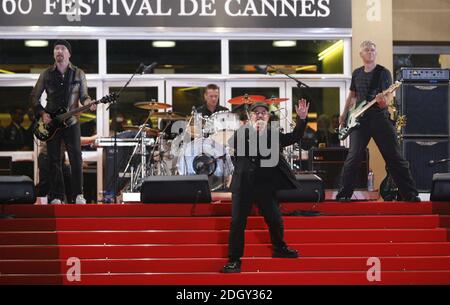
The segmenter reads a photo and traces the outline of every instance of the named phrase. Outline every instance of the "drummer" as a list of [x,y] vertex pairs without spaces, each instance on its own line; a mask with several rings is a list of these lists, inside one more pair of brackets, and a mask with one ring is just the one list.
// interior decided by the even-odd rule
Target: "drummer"
[[204,117],[209,117],[214,113],[221,111],[229,111],[229,109],[225,107],[219,105],[219,87],[214,84],[210,84],[206,86],[206,87],[204,95],[204,103],[203,105],[196,108],[197,113],[201,114]]

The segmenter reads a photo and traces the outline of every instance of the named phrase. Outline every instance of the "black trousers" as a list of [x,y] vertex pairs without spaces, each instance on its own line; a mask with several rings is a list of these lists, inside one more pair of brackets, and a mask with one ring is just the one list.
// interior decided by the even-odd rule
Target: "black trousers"
[[248,216],[250,214],[253,202],[255,202],[259,208],[269,228],[271,241],[274,248],[281,248],[285,246],[284,237],[284,226],[278,200],[276,198],[276,194],[275,190],[268,188],[261,188],[260,186],[244,193],[238,192],[232,194],[232,218],[229,239],[229,256],[230,260],[238,260],[244,255],[245,231]]
[[71,187],[72,191],[71,198],[67,198],[69,202],[73,202],[76,196],[83,193],[82,186],[83,186],[82,165],[81,143],[80,134],[80,124],[78,123],[72,126],[61,130],[49,141],[47,143],[48,156],[50,165],[50,177],[49,202],[56,198],[63,200],[64,198],[65,188],[61,163],[61,141],[64,141],[65,146],[68,153],[71,171]]
[[406,200],[418,194],[415,184],[410,171],[408,162],[402,157],[394,126],[385,113],[381,112],[374,114],[370,114],[370,117],[363,118],[361,125],[350,134],[350,148],[342,172],[342,186],[340,192],[349,198],[352,194],[358,177],[354,174],[359,172],[364,153],[371,138],[373,138],[381,153],[386,163],[388,169],[399,189],[400,195]]
[[[40,153],[38,157],[39,178],[39,182],[36,186],[37,197],[43,197],[49,195],[50,183],[50,164],[48,156],[46,153]],[[62,160],[62,169],[65,189],[65,193],[68,201],[72,196],[71,183],[71,171],[70,166],[65,164],[64,160]]]

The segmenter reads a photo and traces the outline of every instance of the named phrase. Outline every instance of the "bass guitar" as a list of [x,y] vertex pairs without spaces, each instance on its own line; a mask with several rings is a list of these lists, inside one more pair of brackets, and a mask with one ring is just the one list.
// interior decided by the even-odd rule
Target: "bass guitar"
[[117,97],[115,93],[113,93],[98,100],[89,103],[83,106],[70,111],[63,108],[58,109],[55,113],[49,113],[52,119],[52,121],[48,124],[44,124],[42,116],[34,122],[32,127],[34,135],[40,140],[45,142],[51,140],[58,131],[62,129],[67,127],[67,120],[74,115],[87,111],[92,105],[96,105],[102,103],[106,104],[111,103],[115,101]]
[[[348,112],[345,126],[341,126],[339,129],[339,139],[344,140],[348,137],[350,133],[360,125],[360,119],[368,109],[372,107],[377,101],[375,97],[371,102],[364,101],[360,103],[357,107],[355,106]],[[397,82],[392,85],[386,90],[382,94],[394,93],[401,85],[401,82]]]

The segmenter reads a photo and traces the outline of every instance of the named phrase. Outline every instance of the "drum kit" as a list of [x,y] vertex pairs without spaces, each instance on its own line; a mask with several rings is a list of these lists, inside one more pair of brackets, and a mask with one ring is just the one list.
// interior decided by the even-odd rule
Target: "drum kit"
[[[203,174],[208,176],[212,191],[226,190],[230,184],[233,171],[233,165],[230,153],[230,146],[228,142],[234,133],[242,124],[237,113],[226,111],[215,112],[209,117],[204,117],[194,109],[189,117],[179,113],[168,111],[173,106],[160,102],[152,101],[135,103],[134,106],[140,109],[149,111],[149,115],[145,123],[139,126],[123,126],[127,130],[137,130],[133,139],[134,150],[122,174],[130,178],[130,183],[121,191],[134,192],[139,190],[145,178],[149,176],[190,175],[198,175]],[[254,95],[237,96],[227,102],[233,105],[249,105],[256,102],[265,102],[269,104],[277,104],[289,100],[284,98],[274,98],[268,99],[264,96]],[[168,123],[162,130],[147,127],[147,122],[153,118],[157,118]],[[101,139],[97,146],[102,146]],[[133,160],[139,159],[138,164]]]

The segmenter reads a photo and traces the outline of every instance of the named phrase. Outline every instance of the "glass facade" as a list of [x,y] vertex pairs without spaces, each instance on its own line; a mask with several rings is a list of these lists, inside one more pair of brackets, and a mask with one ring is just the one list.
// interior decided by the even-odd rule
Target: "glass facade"
[[[0,39],[0,74],[15,74],[19,73],[32,74],[38,74],[54,63],[53,54],[53,44],[56,40],[38,39]],[[98,40],[68,40],[72,47],[71,62],[76,66],[82,69],[87,73],[98,73]]]
[[230,40],[230,74],[258,74],[265,73],[259,68],[270,64],[291,74],[343,74],[343,51],[344,45],[342,40],[306,40],[278,41],[272,40],[250,41]]

